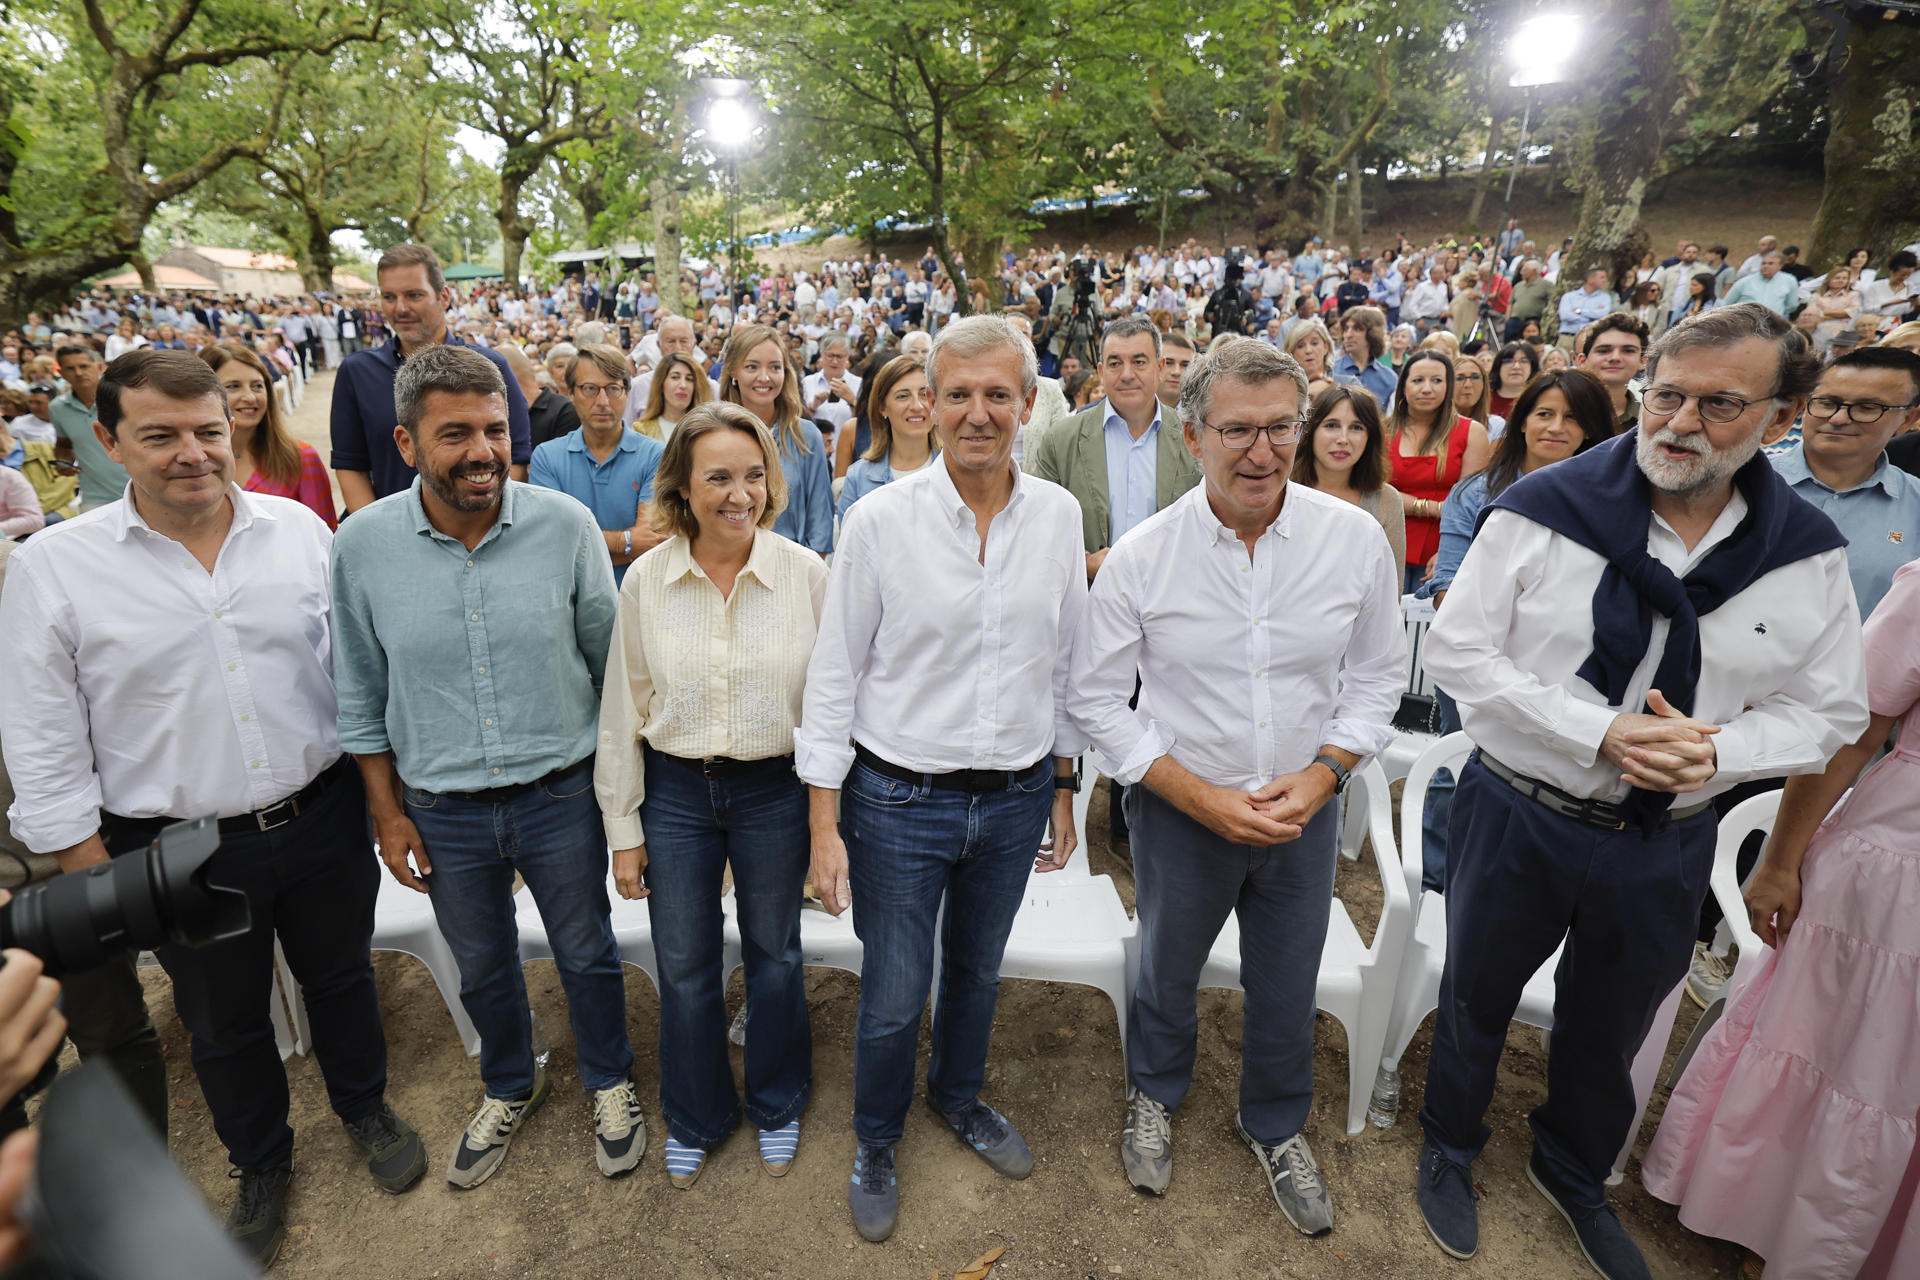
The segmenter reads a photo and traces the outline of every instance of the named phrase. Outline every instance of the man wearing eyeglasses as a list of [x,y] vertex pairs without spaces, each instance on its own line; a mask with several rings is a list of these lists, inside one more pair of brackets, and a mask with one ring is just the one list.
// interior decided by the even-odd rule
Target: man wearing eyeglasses
[[1546,1102],[1533,1112],[1529,1180],[1570,1223],[1586,1258],[1603,1277],[1646,1279],[1649,1269],[1604,1196],[1604,1182],[1635,1129],[1636,1096],[1630,1070],[1662,1003],[1686,975],[1717,842],[1713,798],[1754,779],[1817,771],[1867,726],[1861,631],[1841,532],[1757,456],[1765,432],[1799,414],[1819,375],[1814,354],[1785,318],[1760,304],[1735,304],[1686,318],[1652,348],[1638,428],[1518,481],[1490,505],[1422,651],[1427,671],[1456,701],[1476,750],[1459,777],[1449,835],[1447,955],[1421,1121],[1426,1133],[1416,1184],[1423,1219],[1444,1252],[1464,1259],[1477,1250],[1478,1222],[1471,1166],[1491,1132],[1484,1124],[1506,1035],[1525,982],[1561,946]]
[[1087,623],[1075,644],[1070,701],[1077,722],[1123,785],[1133,838],[1141,964],[1128,1022],[1129,1111],[1121,1143],[1122,1164],[1135,1188],[1164,1194],[1173,1175],[1170,1121],[1191,1084],[1196,1045],[1196,989],[1202,967],[1229,914],[1239,918],[1245,1010],[1238,1133],[1254,1153],[1279,1207],[1292,1225],[1310,1237],[1332,1229],[1332,1203],[1303,1130],[1311,1105],[1315,985],[1333,889],[1340,793],[1354,769],[1392,741],[1406,655],[1395,563],[1382,529],[1362,509],[1288,481],[1307,402],[1305,373],[1294,359],[1256,339],[1229,336],[1194,363],[1182,385],[1178,407],[1184,445],[1201,466],[1203,482],[1116,542],[1092,588]]
[[625,427],[621,415],[629,393],[630,367],[622,351],[608,343],[582,346],[568,367],[568,390],[581,425],[566,435],[539,445],[534,451],[529,477],[532,483],[565,492],[590,508],[603,533],[618,586],[632,561],[665,538],[646,516],[664,444]]
[[1920,355],[1897,348],[1864,347],[1840,356],[1824,371],[1802,419],[1801,447],[1772,460],[1778,472],[1799,495],[1825,512],[1848,538],[1847,560],[1861,617],[1869,616],[1890,587],[1895,571],[1920,556],[1920,481],[1889,463],[1885,451],[1892,438],[1920,421]]

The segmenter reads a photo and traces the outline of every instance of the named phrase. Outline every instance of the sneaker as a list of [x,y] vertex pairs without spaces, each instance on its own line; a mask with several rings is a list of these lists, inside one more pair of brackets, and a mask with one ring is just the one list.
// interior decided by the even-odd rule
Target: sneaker
[[1280,1144],[1270,1147],[1253,1138],[1237,1113],[1235,1128],[1261,1165],[1277,1204],[1292,1225],[1310,1238],[1330,1233],[1333,1223],[1331,1201],[1304,1133],[1299,1133]]
[[993,1169],[1005,1176],[1018,1180],[1026,1178],[1034,1167],[1032,1154],[1018,1132],[1005,1117],[977,1098],[964,1109],[953,1114],[935,1108],[953,1131]]
[[343,1123],[349,1138],[366,1161],[374,1182],[383,1190],[396,1195],[407,1190],[422,1178],[427,1164],[423,1143],[416,1131],[394,1113],[389,1105],[383,1101],[375,1112],[354,1121]]
[[620,1176],[633,1170],[644,1156],[649,1138],[635,1086],[628,1080],[612,1088],[595,1091],[593,1105],[596,1139],[595,1158],[600,1171],[608,1178]]
[[1129,1182],[1135,1189],[1158,1195],[1164,1194],[1170,1182],[1171,1169],[1170,1118],[1166,1108],[1144,1093],[1134,1089],[1131,1094],[1127,1120],[1122,1133],[1121,1156]]
[[668,1134],[663,1157],[670,1183],[678,1189],[689,1189],[697,1180],[704,1166],[708,1153],[703,1149],[681,1143]]
[[1611,1205],[1604,1202],[1597,1210],[1573,1210],[1550,1189],[1539,1170],[1538,1151],[1529,1159],[1527,1171],[1529,1181],[1572,1227],[1583,1254],[1596,1273],[1608,1280],[1651,1280],[1651,1274],[1638,1247],[1629,1236]]
[[227,1232],[241,1248],[251,1255],[263,1270],[272,1264],[286,1237],[285,1211],[287,1191],[292,1174],[291,1165],[262,1170],[235,1169],[230,1175],[240,1181],[239,1191],[227,1220]]
[[1709,943],[1696,942],[1693,961],[1686,982],[1686,994],[1701,1009],[1706,1009],[1720,996],[1730,978],[1731,969],[1728,960],[1713,954]]
[[544,1068],[536,1068],[533,1092],[527,1099],[509,1101],[488,1096],[467,1127],[451,1158],[446,1175],[449,1183],[458,1188],[470,1189],[486,1181],[501,1166],[517,1127],[545,1101],[549,1090]]
[[1417,1197],[1424,1223],[1439,1247],[1453,1258],[1469,1259],[1476,1253],[1478,1240],[1477,1197],[1469,1169],[1449,1158],[1429,1140],[1422,1146],[1417,1183]]
[[865,1240],[877,1243],[886,1240],[894,1231],[898,1210],[897,1182],[894,1170],[894,1147],[878,1146],[862,1142],[858,1146],[850,1180],[849,1200],[856,1229]]
[[760,1159],[764,1167],[771,1176],[780,1177],[787,1173],[796,1155],[801,1122],[796,1118],[780,1128],[757,1130]]

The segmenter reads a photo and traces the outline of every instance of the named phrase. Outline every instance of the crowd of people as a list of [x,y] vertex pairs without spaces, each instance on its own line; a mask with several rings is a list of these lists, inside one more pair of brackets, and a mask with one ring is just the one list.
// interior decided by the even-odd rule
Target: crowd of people
[[[1901,958],[1911,953],[1912,746],[1896,747],[1819,827],[1920,693],[1920,359],[1910,250],[1801,277],[1769,237],[1743,265],[1690,243],[1618,281],[1596,268],[1545,314],[1565,262],[1510,224],[1493,243],[1359,250],[1006,254],[960,320],[939,262],[859,258],[727,284],[711,267],[689,273],[679,315],[648,278],[450,288],[432,249],[400,244],[381,256],[374,305],[88,297],[0,348],[2,641],[18,661],[0,702],[13,838],[66,872],[141,848],[170,820],[218,815],[217,873],[248,894],[252,930],[208,947],[160,949],[216,1131],[241,1176],[228,1227],[267,1263],[283,1239],[294,1133],[267,1010],[276,938],[300,984],[330,1102],[381,1188],[401,1194],[425,1175],[425,1142],[386,1102],[386,1055],[368,950],[381,870],[430,900],[479,1038],[483,1099],[446,1156],[452,1186],[489,1180],[552,1085],[534,1045],[516,940],[515,876],[538,907],[565,993],[600,1171],[626,1175],[648,1150],[608,893],[648,901],[661,990],[658,1093],[669,1182],[687,1189],[744,1118],[769,1176],[794,1163],[813,1076],[798,921],[810,893],[863,941],[849,1214],[868,1241],[893,1232],[921,1014],[940,962],[926,1098],[964,1144],[1005,1177],[1027,1177],[1033,1153],[984,1086],[1001,956],[1031,875],[1066,865],[1084,752],[1097,749],[1135,878],[1141,960],[1128,1023],[1122,1166],[1132,1187],[1164,1195],[1195,1054],[1199,973],[1229,913],[1239,915],[1246,1024],[1237,1128],[1287,1223],[1311,1236],[1333,1229],[1332,1197],[1307,1138],[1315,990],[1346,783],[1394,740],[1407,676],[1403,596],[1431,598],[1435,728],[1465,730],[1479,750],[1429,794],[1423,849],[1427,887],[1445,896],[1450,944],[1424,1104],[1416,1200],[1435,1241],[1456,1258],[1478,1248],[1473,1165],[1519,985],[1564,944],[1548,1085],[1528,1172],[1603,1276],[1649,1274],[1602,1190],[1636,1110],[1627,1067],[1676,982],[1708,1002],[1728,980],[1705,898],[1718,814],[1789,776],[1773,841],[1749,851],[1753,921],[1779,949],[1707,1041],[1648,1156],[1647,1183],[1698,1230],[1744,1243],[1783,1276],[1856,1255],[1863,1274],[1907,1274],[1918,1094],[1896,1066],[1915,1039]],[[168,1082],[131,954],[66,982],[67,1031],[82,1056],[108,1060],[164,1134]],[[728,1062],[721,891],[730,872],[746,972],[744,1091]],[[296,389],[333,366],[328,459],[287,429]],[[1885,1188],[1839,1212],[1822,1187]]]

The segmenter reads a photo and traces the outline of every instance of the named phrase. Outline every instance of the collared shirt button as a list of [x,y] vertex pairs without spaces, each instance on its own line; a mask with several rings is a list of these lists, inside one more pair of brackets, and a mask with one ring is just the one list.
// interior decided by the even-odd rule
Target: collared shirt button
[[260,761],[251,761],[249,767],[252,769],[257,769],[262,766]]
[[477,612],[469,616],[472,621],[478,621],[480,616]]
[[497,775],[501,772],[500,768],[494,767],[491,771],[492,774]]
[[217,619],[224,617],[224,610],[215,609],[213,616]]
[[486,674],[486,667],[476,667],[476,673],[482,675]]
[[229,662],[226,666],[227,671],[233,671],[237,669],[237,663]]
[[472,559],[468,559],[465,563],[467,567],[474,567],[474,562]]
[[244,713],[238,718],[243,723],[251,721],[251,717],[250,713]]
[[483,721],[486,726],[491,726],[494,724],[494,720],[492,718],[488,718]]

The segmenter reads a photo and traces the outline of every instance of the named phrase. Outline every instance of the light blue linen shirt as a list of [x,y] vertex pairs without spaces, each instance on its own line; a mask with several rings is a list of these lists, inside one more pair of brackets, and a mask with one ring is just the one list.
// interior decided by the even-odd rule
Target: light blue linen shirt
[[1738,279],[1724,298],[1722,305],[1732,305],[1746,301],[1759,302],[1783,316],[1788,316],[1797,304],[1799,295],[1799,281],[1782,269],[1769,280],[1757,272]]
[[1605,290],[1589,294],[1583,288],[1563,294],[1558,306],[1559,328],[1562,335],[1573,336],[1587,324],[1599,320],[1612,311],[1615,305],[1613,295]]
[[1156,396],[1153,420],[1137,440],[1132,437],[1126,420],[1107,403],[1104,432],[1110,515],[1109,547],[1117,543],[1122,536],[1154,514],[1157,508],[1157,467],[1158,435],[1161,428],[1161,407]]
[[433,528],[423,507],[419,477],[409,489],[380,499],[343,520],[332,550],[334,668],[342,750],[356,754],[394,753],[398,774],[409,786],[428,791],[478,791],[532,781],[587,758],[595,749],[601,691],[617,600],[605,541],[585,505],[557,490],[508,481],[498,520],[473,550]]
[[[633,527],[639,503],[652,500],[655,475],[666,445],[632,430],[624,430],[616,447],[604,461],[596,461],[585,442],[584,426],[536,447],[532,457],[529,476],[531,483],[564,492],[590,508],[601,530],[623,530]],[[613,567],[616,586],[623,580],[627,565]]]
[[1847,539],[1846,557],[1861,618],[1868,617],[1890,589],[1894,575],[1904,565],[1920,557],[1920,481],[1892,465],[1883,452],[1877,469],[1864,483],[1836,492],[1811,474],[1802,448],[1769,457],[1777,473],[1802,497],[1829,516]]
[[788,487],[787,502],[771,530],[825,556],[833,550],[834,503],[831,460],[820,432],[811,422],[803,419],[798,426],[805,445],[805,453],[797,452],[787,432],[775,430],[779,459]]
[[80,467],[79,499],[82,506],[89,508],[121,499],[129,482],[129,476],[124,467],[109,456],[92,427],[97,415],[94,409],[80,403],[70,392],[53,400],[49,411],[58,437],[67,440]]

